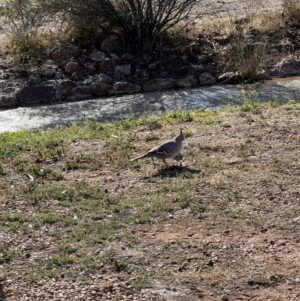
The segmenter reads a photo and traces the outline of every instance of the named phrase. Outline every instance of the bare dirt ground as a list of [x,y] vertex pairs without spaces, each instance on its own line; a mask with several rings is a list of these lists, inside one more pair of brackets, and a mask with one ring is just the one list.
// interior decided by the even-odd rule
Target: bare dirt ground
[[[300,246],[299,127],[300,105],[263,108],[255,105],[244,105],[241,109],[231,112],[197,111],[191,114],[173,115],[158,123],[162,126],[150,131],[133,132],[141,126],[128,127],[125,123],[116,131],[99,127],[97,131],[106,133],[102,138],[88,138],[86,134],[78,132],[76,141],[70,143],[65,132],[64,156],[53,155],[41,162],[29,145],[10,163],[2,163],[3,174],[0,178],[1,229],[0,258],[1,262],[0,293],[2,300],[137,300],[177,301],[198,300],[250,300],[295,301],[300,299]],[[181,126],[186,136],[181,161],[166,169],[162,168],[159,162],[148,159],[134,163],[129,163],[128,158],[142,153],[160,141],[174,136]],[[51,141],[53,152],[57,144]]]

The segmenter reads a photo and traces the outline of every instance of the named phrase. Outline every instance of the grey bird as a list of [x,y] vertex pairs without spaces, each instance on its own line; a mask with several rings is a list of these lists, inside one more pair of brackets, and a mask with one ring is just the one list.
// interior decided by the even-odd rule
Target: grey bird
[[173,139],[174,140],[169,140],[164,142],[148,151],[148,152],[142,155],[132,159],[129,161],[133,161],[145,158],[152,158],[154,157],[162,160],[166,167],[168,167],[166,160],[167,159],[173,158],[177,156],[181,151],[182,147],[182,141],[184,140],[184,136],[183,135],[182,130],[180,130],[180,134]]

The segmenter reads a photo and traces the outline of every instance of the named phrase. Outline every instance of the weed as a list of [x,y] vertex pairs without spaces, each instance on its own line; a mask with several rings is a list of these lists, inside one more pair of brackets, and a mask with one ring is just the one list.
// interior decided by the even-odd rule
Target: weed
[[134,287],[138,289],[142,289],[148,287],[148,286],[150,282],[150,278],[147,272],[144,271],[143,273],[138,276],[135,280],[133,284]]
[[190,211],[191,209],[191,213],[193,214],[197,214],[202,213],[206,211],[206,206],[200,203],[195,203],[197,204],[192,205]]
[[154,141],[155,140],[159,140],[159,136],[156,134],[152,133],[145,136],[145,142]]
[[1,243],[0,246],[0,264],[7,264],[11,262],[16,256],[17,255],[16,252],[11,249],[8,244],[4,243]]
[[1,163],[0,164],[0,175],[2,175],[2,176],[6,174]]
[[160,119],[175,120],[177,119],[184,122],[189,122],[193,121],[193,119],[192,114],[188,111],[172,111],[165,114],[165,115],[160,118]]
[[234,219],[242,218],[243,216],[244,210],[241,208],[234,209],[236,208],[232,209],[226,209],[225,212],[226,216],[227,216]]
[[70,265],[74,263],[75,261],[76,260],[72,257],[68,255],[64,255],[62,256],[58,255],[54,255],[46,259],[41,260],[40,265],[44,266],[47,269],[53,269],[53,268],[58,266],[58,267],[66,265]]

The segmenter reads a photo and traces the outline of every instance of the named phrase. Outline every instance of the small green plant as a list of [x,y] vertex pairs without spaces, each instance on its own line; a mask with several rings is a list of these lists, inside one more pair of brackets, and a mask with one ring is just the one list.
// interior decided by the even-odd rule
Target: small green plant
[[152,133],[145,136],[145,141],[147,142],[155,140],[159,140],[159,136],[156,134]]
[[239,68],[239,70],[244,79],[254,79],[257,77],[257,73],[259,68],[260,67],[267,49],[267,42],[260,42],[248,41],[243,38],[239,36],[234,43],[233,50],[235,54],[234,57]]
[[16,255],[16,253],[11,249],[10,248],[8,244],[2,243],[1,242],[0,249],[0,265],[10,263],[14,258]]
[[195,203],[197,204],[192,205],[190,211],[191,209],[191,213],[193,214],[197,214],[202,213],[206,211],[206,206],[200,203]]

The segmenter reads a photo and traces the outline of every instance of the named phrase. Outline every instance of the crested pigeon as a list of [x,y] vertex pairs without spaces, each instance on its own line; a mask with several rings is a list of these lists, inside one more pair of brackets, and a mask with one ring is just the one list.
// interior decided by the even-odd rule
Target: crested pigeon
[[180,152],[182,148],[182,142],[184,139],[183,135],[182,130],[180,130],[180,134],[173,139],[174,140],[169,140],[164,142],[148,151],[148,152],[142,155],[132,159],[129,161],[133,161],[145,158],[151,158],[155,157],[162,160],[166,167],[168,167],[166,160],[167,159],[176,157]]

